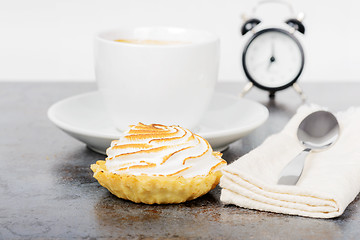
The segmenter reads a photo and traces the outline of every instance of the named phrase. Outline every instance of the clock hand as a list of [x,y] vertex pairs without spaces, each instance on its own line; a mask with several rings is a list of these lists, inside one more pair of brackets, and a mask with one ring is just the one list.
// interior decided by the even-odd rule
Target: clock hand
[[271,54],[273,58],[275,54],[275,49],[274,42],[273,40],[271,43]]
[[269,63],[267,67],[267,70],[269,70],[269,69],[273,62],[274,63],[276,60],[274,56],[271,56],[270,59]]
[[276,60],[274,54],[275,56],[275,48],[273,40],[271,43],[271,55],[270,59],[267,69],[268,71],[270,67],[275,61]]

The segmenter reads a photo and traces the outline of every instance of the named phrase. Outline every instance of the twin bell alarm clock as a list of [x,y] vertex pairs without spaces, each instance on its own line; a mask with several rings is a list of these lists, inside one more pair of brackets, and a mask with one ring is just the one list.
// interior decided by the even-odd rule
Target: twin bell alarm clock
[[[242,93],[243,96],[254,86],[269,92],[270,98],[274,98],[276,92],[292,86],[303,98],[303,93],[297,82],[303,70],[305,60],[303,48],[297,36],[305,34],[305,28],[302,22],[305,14],[301,13],[296,17],[293,17],[295,15],[292,7],[289,3],[281,1],[271,1],[260,1],[254,8],[252,12],[253,17],[244,19],[244,22],[241,28],[241,35],[250,37],[244,46],[242,54],[242,65],[245,75],[249,82],[245,87]],[[276,26],[267,27],[260,18],[255,18],[258,8],[263,5],[270,3],[282,4],[287,8],[292,16]],[[273,15],[279,15],[279,11],[274,11]]]

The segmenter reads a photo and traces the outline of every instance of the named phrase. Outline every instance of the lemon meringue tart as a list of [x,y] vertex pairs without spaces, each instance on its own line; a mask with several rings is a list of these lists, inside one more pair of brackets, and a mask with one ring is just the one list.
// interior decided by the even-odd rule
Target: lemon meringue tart
[[216,187],[219,182],[221,175],[221,168],[226,165],[226,161],[221,158],[221,153],[213,151],[209,143],[203,138],[186,129],[176,126],[166,126],[158,124],[147,125],[141,123],[130,126],[130,129],[121,136],[119,140],[112,141],[111,145],[106,152],[108,156],[104,161],[100,160],[91,166],[94,176],[102,186],[118,197],[138,203],[155,204],[159,204],[180,203],[200,197]]

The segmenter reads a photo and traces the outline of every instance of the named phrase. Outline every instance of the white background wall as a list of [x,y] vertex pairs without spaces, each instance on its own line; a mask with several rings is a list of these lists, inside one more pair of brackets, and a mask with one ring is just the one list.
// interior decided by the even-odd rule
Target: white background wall
[[[240,17],[242,13],[249,13],[257,1],[245,0],[57,0],[0,0],[0,80],[76,80],[80,81],[94,80],[93,65],[93,34],[99,30],[127,26],[168,26],[185,27],[208,30],[217,33],[221,39],[221,51],[220,80],[244,81],[240,65],[239,58],[244,41],[238,32],[242,22]],[[292,2],[296,11],[302,11],[306,13],[305,24],[307,33],[302,40],[306,53],[306,67],[301,81],[313,81],[360,80],[360,2],[353,0],[293,0]],[[284,19],[289,16],[283,8],[275,14]]]

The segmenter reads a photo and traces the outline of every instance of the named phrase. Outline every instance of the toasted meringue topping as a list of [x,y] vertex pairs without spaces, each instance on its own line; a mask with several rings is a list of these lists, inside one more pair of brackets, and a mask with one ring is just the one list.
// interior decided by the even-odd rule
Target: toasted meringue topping
[[220,153],[214,152],[208,142],[204,139],[186,129],[176,126],[166,126],[158,124],[147,125],[140,123],[137,125],[132,125],[128,131],[118,140],[114,140],[111,145],[107,150],[106,166],[109,171],[118,174],[122,173],[134,175],[173,176],[193,177],[201,175],[202,176],[218,170],[227,163],[221,157]]

